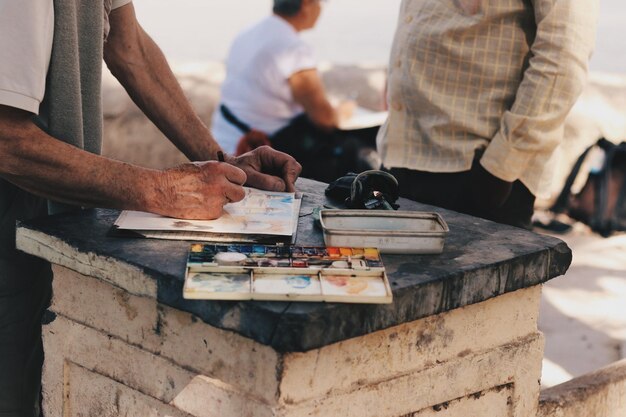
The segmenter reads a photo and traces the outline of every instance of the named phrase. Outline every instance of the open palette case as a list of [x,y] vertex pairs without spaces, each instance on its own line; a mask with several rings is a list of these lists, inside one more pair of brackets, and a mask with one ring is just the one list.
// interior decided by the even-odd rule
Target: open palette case
[[258,244],[242,245],[198,244],[191,245],[187,265],[183,296],[188,299],[229,300],[264,300],[387,304],[392,302],[392,294],[379,251],[373,248],[312,247],[289,245],[262,245]]

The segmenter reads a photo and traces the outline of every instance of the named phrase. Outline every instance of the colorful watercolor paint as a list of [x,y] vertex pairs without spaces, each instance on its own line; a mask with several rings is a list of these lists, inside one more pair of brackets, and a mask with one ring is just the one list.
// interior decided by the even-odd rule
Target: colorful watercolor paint
[[240,252],[245,254],[249,254],[252,253],[252,246],[250,245],[241,245],[239,251]]
[[309,266],[329,266],[333,263],[333,259],[326,259],[318,257],[312,257],[308,259],[308,262]]
[[369,268],[383,268],[383,264],[382,261],[368,260],[366,260],[366,262]]
[[266,251],[266,250],[265,246],[261,245],[254,245],[252,249],[252,253],[257,254],[265,255]]
[[317,301],[360,303],[389,303],[393,299],[378,249],[368,248],[312,247],[284,245],[238,245],[192,244],[189,251],[187,275],[183,292],[184,298],[219,300],[272,300]]
[[292,259],[292,267],[297,268],[304,268],[308,267],[308,263],[306,259]]
[[354,276],[346,275],[322,275],[321,279],[322,291],[324,295],[330,296],[353,297],[363,296],[372,297],[385,297],[387,294],[387,289],[383,277]]
[[273,261],[268,258],[257,258],[257,266],[263,268],[276,267],[276,264],[272,262]]
[[352,257],[360,259],[364,257],[364,249],[360,248],[352,248]]
[[343,257],[348,257],[352,256],[352,250],[349,248],[339,248],[340,254]]
[[186,283],[186,290],[191,291],[210,293],[250,293],[251,287],[251,277],[247,274],[231,274],[209,273],[190,273]]
[[268,246],[266,247],[265,256],[269,258],[274,258],[278,256],[277,249],[277,247],[273,246]]
[[313,247],[303,247],[302,250],[305,255],[310,256],[317,256],[318,252],[317,253],[317,248]]
[[368,260],[373,260],[375,261],[380,260],[380,255],[378,249],[372,248],[365,248],[364,251],[364,257]]
[[315,275],[289,275],[259,274],[254,276],[253,287],[253,293],[258,294],[293,295],[312,295],[321,296],[321,286],[319,278]]

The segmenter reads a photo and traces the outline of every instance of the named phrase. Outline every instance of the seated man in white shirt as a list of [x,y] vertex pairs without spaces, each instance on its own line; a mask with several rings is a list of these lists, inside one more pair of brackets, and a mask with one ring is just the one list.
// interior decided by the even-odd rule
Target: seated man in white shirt
[[[356,170],[355,161],[360,140],[336,135],[339,113],[349,112],[349,103],[335,110],[326,97],[311,47],[302,40],[299,33],[315,26],[321,11],[321,0],[274,0],[273,14],[239,34],[232,45],[227,61],[227,77],[222,87],[220,108],[213,115],[212,132],[217,140],[227,153],[239,154],[258,146],[266,144],[294,156],[303,166],[302,176],[329,181],[349,170]],[[375,132],[370,135],[373,149]],[[322,158],[325,162],[322,168],[319,163]],[[334,170],[330,165],[337,164]]]

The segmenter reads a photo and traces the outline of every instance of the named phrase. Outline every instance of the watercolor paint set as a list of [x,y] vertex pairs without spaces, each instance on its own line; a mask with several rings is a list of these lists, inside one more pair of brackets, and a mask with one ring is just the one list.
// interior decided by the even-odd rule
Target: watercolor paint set
[[386,304],[392,302],[392,294],[379,251],[374,248],[316,247],[291,245],[231,244],[199,244],[192,244],[189,253],[183,296],[188,299],[225,300],[263,300]]

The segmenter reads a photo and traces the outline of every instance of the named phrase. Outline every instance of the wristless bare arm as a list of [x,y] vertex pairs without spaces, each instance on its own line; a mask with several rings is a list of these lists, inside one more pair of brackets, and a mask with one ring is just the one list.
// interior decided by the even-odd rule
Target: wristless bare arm
[[138,23],[135,14],[134,7],[131,3],[110,12],[111,31],[104,45],[104,59],[111,72],[121,83],[138,106],[159,129],[192,161],[216,160],[217,153],[220,149],[206,126],[199,118],[186,97],[160,49]]
[[[209,130],[198,117],[183,92],[160,49],[143,30],[136,20],[133,4],[131,3],[113,11],[110,16],[111,30],[105,47],[104,58],[112,72],[126,89],[135,102],[159,129],[192,161],[215,160],[220,149]],[[236,158],[228,155],[226,161],[244,171],[246,175],[246,185],[262,189],[277,191],[294,191],[294,184],[302,168],[292,157],[267,147],[262,147]]]
[[208,219],[219,217],[223,212],[223,205],[230,201],[237,201],[243,198],[243,190],[240,186],[245,180],[245,175],[240,169],[224,163],[210,162],[201,166],[190,164],[164,171],[151,170],[98,156],[66,144],[46,134],[31,121],[31,113],[0,105],[0,176],[26,190],[38,195],[58,201],[79,206],[142,210],[175,217]]
[[[143,210],[179,218],[210,219],[220,217],[226,203],[243,199],[244,192],[241,186],[246,180],[246,174],[240,169],[229,164],[214,162],[202,164],[189,164],[163,171],[151,170],[94,155],[68,145],[46,134],[33,123],[29,113],[8,107],[0,107],[0,176],[31,192],[54,200],[76,205]],[[208,130],[196,116],[177,83],[159,50],[135,22],[132,4],[113,11],[111,18],[111,35],[105,49],[108,63],[142,109],[192,160],[215,159],[219,146],[213,141]]]
[[[228,164],[212,161],[200,164],[187,164],[163,171],[151,170],[97,156],[68,145],[48,135],[34,124],[28,112],[0,105],[0,176],[33,193],[58,201],[81,206],[92,206],[141,210],[174,217],[196,219],[211,219],[221,216],[225,203],[241,200],[245,195],[241,185],[247,182],[260,188],[292,191],[301,168],[293,158],[265,147],[237,158],[228,157]],[[219,148],[186,99],[160,51],[136,23],[131,3],[114,11],[111,16],[111,33],[106,48],[107,62],[140,107],[191,160],[216,160]],[[122,30],[119,25],[129,26]]]

